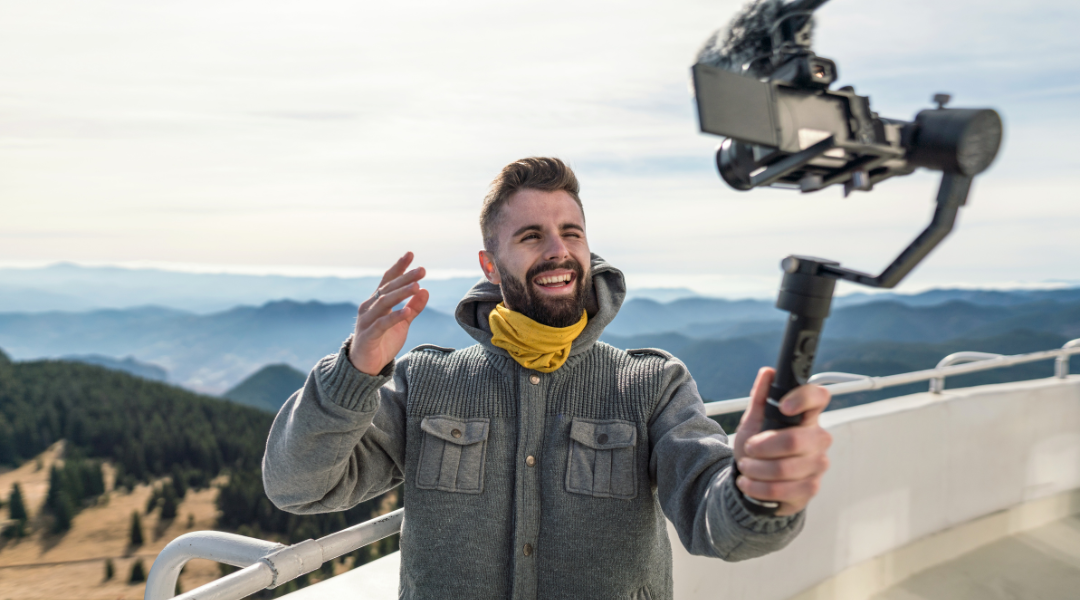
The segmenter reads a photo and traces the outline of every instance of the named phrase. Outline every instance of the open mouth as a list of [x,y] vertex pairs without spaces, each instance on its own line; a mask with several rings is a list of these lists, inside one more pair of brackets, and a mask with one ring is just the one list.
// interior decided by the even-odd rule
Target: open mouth
[[557,292],[572,289],[574,283],[576,279],[576,275],[573,271],[567,270],[560,270],[556,271],[549,271],[541,274],[533,279],[533,283],[538,287],[547,291]]

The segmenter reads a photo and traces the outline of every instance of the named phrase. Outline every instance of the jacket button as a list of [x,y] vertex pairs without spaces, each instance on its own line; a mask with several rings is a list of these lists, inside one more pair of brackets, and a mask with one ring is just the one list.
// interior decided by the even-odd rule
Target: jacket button
[[534,374],[534,375],[530,376],[530,382],[535,385],[540,383],[540,376]]
[[609,438],[607,434],[601,434],[595,439],[597,439],[597,443],[601,444],[605,444],[608,442]]
[[455,438],[461,438],[462,436],[462,432],[458,429],[454,429],[451,431],[451,435]]
[[527,457],[525,461],[527,465],[527,466],[531,467],[536,465],[536,460],[534,456],[531,455]]
[[533,552],[533,547],[528,543],[524,545],[523,549],[523,553],[525,557],[531,556]]

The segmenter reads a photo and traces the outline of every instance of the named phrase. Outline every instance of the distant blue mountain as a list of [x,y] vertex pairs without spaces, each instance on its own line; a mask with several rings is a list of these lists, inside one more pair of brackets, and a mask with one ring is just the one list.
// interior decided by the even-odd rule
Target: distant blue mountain
[[[134,269],[115,267],[90,267],[63,263],[40,268],[0,268],[0,312],[83,311],[97,309],[121,309],[153,305],[200,313],[220,311],[239,305],[260,305],[269,301],[284,299],[300,301],[314,300],[326,303],[359,303],[370,296],[380,281],[380,277],[301,277],[295,276],[189,273],[159,269]],[[426,279],[424,285],[431,293],[430,306],[449,313],[462,296],[479,278],[479,271],[476,277],[461,277],[446,279]]]
[[[899,341],[941,341],[968,335],[992,335],[1015,329],[1067,332],[1074,331],[1074,307],[1080,306],[1080,288],[1047,291],[987,292],[984,296],[960,289],[957,294],[986,302],[950,299],[949,289],[910,296],[886,294],[864,297],[865,302],[846,302],[840,297],[835,302],[825,330],[828,336],[865,339],[887,339]],[[665,303],[647,299],[629,299],[607,330],[608,335],[629,336],[675,332],[690,338],[719,339],[742,337],[782,330],[787,314],[775,308],[773,301],[688,298]]]
[[[167,370],[171,381],[194,390],[217,394],[224,392],[267,364],[285,363],[305,373],[323,356],[337,352],[354,327],[357,305],[310,302],[276,301],[257,307],[240,307],[207,315],[151,307],[125,310],[104,310],[81,313],[0,313],[0,346],[14,359],[52,358],[77,354],[96,354],[108,356],[131,356],[140,361],[159,365]],[[471,345],[472,341],[449,315],[428,308],[415,320],[405,349],[424,343],[457,346]]]
[[873,302],[892,301],[911,306],[931,306],[956,301],[961,301],[971,304],[983,306],[1013,306],[1043,301],[1056,302],[1073,302],[1080,301],[1080,287],[1070,287],[1058,289],[1023,290],[936,289],[914,294],[906,294],[890,292],[882,293],[855,293],[837,299],[833,305],[840,307]]
[[168,379],[166,370],[156,365],[140,362],[131,357],[120,359],[94,354],[87,355],[69,355],[60,357],[61,360],[90,364],[104,367],[112,370],[125,372],[146,379],[164,382]]

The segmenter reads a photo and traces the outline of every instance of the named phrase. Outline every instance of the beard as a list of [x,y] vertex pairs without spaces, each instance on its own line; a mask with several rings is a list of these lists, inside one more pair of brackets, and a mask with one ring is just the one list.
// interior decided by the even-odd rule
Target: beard
[[[591,277],[586,278],[583,268],[579,262],[571,258],[563,262],[546,261],[538,264],[529,269],[523,282],[510,274],[500,266],[502,277],[501,287],[505,305],[512,310],[516,311],[539,323],[550,327],[563,328],[576,324],[582,317],[591,287]],[[536,293],[532,286],[533,279],[541,273],[555,269],[569,269],[575,272],[574,290],[572,294],[559,298],[552,298]]]

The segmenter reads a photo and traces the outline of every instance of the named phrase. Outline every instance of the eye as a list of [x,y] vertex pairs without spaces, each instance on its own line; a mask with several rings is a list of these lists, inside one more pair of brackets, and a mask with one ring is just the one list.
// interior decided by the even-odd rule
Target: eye
[[529,233],[522,237],[520,241],[524,241],[532,239],[540,239],[540,235],[534,232],[533,233]]

